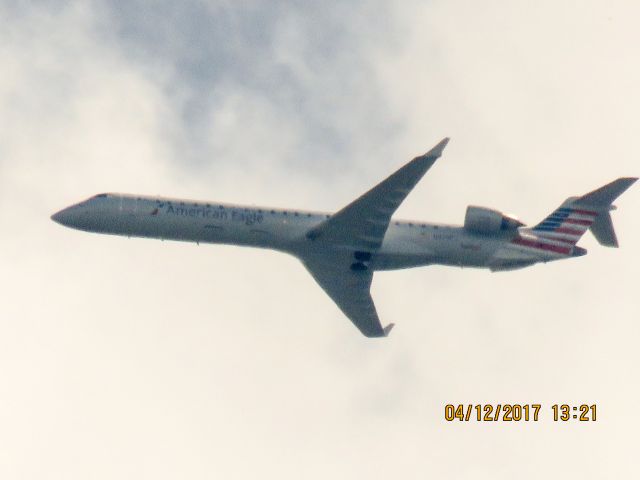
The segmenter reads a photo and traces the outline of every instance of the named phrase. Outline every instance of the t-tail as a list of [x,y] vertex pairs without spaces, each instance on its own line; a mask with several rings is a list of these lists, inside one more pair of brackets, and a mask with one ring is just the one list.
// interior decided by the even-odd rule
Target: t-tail
[[[612,247],[618,247],[618,242],[611,219],[610,212],[616,208],[612,203],[638,179],[625,176],[582,196],[568,198],[559,208],[530,230],[534,234],[539,237],[574,246],[586,231],[590,230],[601,245]],[[585,251],[576,247],[577,252]]]

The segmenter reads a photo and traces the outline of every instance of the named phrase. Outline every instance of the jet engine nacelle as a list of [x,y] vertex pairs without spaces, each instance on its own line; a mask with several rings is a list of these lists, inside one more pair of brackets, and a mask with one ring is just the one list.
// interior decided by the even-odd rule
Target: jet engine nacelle
[[497,234],[502,232],[513,231],[515,232],[517,228],[524,225],[524,224],[514,217],[506,215],[499,211],[483,207],[473,206],[468,206],[465,217],[464,228],[471,232],[482,234]]

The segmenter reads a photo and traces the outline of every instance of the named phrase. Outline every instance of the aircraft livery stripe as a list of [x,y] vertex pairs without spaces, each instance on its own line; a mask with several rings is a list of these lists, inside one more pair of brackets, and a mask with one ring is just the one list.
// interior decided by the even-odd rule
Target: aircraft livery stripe
[[512,239],[512,243],[519,245],[537,249],[548,251],[561,254],[570,254],[572,248],[556,245],[554,245],[542,242],[520,238]]
[[573,224],[577,225],[590,226],[593,222],[593,220],[586,220],[570,218],[564,219],[564,223]]
[[568,217],[573,218],[575,218],[589,220],[594,220],[596,216],[597,215],[590,215],[574,212]]
[[[572,245],[576,245],[576,239],[561,238],[556,236],[552,236],[545,232],[538,235],[540,238],[544,238],[546,240],[554,241]],[[549,233],[553,233],[555,232],[551,232]]]
[[571,236],[579,237],[583,234],[585,230],[578,230],[570,228],[566,228],[561,226],[553,226],[541,225],[543,226],[538,226],[533,229],[534,231],[539,232],[559,233]]
[[594,217],[597,216],[597,212],[595,211],[578,209],[574,209],[573,212],[578,214],[594,216]]
[[546,220],[540,223],[537,227],[559,227],[566,224],[584,226],[588,227],[594,222],[590,220],[567,219],[562,221],[550,221]]
[[557,234],[554,232],[546,232],[538,235],[539,237],[552,240],[559,240],[563,239],[567,241],[565,243],[569,243],[575,244],[579,241],[579,237],[572,236],[568,236],[563,234]]
[[582,230],[577,230],[569,228],[561,227],[562,228],[557,228],[555,231],[559,233],[564,233],[570,235],[574,235],[579,236],[583,234],[585,232]]
[[552,228],[559,227],[565,224],[579,225],[588,227],[592,224],[597,214],[595,211],[563,207],[557,209],[533,229],[538,230],[549,230]]
[[537,231],[562,233],[574,235],[580,235],[584,232],[571,229],[568,229],[569,231],[566,231],[567,229],[563,229],[560,225],[539,225],[541,226],[536,226],[533,230]]
[[540,227],[559,227],[563,223],[559,221],[546,221],[546,220],[544,221],[537,226]]

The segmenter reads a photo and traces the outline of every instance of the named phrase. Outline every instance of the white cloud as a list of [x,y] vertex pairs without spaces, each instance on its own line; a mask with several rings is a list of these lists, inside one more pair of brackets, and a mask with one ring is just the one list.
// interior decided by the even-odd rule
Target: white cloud
[[[589,257],[503,274],[438,267],[378,274],[373,289],[382,319],[398,323],[391,337],[379,343],[361,338],[294,259],[269,252],[90,235],[61,228],[47,218],[57,209],[103,189],[317,208],[337,208],[445,135],[454,137],[444,156],[402,207],[401,216],[460,223],[468,202],[499,207],[535,222],[571,194],[582,193],[616,176],[636,174],[637,85],[635,6],[624,2],[567,9],[554,3],[477,5],[447,2],[374,8],[355,2],[329,13],[281,3],[271,13],[254,4],[170,7],[161,3],[147,24],[144,2],[118,16],[111,5],[74,3],[3,11],[1,27],[0,202],[3,301],[0,305],[0,363],[5,366],[0,391],[0,474],[3,478],[168,477],[293,478],[423,478],[430,474],[453,478],[534,478],[559,474],[595,478],[629,474],[637,422],[623,409],[639,397],[636,375],[639,302],[635,297],[634,247],[640,232],[632,218],[640,203],[634,190],[621,197],[615,220],[623,248],[607,251],[588,238]],[[546,416],[537,424],[445,424],[444,403],[544,402]],[[597,403],[602,417],[594,424],[562,425],[551,422],[549,404],[567,401]]]

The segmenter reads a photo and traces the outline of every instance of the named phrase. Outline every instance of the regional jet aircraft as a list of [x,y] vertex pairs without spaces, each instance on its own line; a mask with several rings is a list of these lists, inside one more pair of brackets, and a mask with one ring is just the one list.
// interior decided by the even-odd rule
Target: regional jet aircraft
[[99,194],[54,214],[51,219],[63,225],[86,231],[127,236],[209,243],[220,243],[273,249],[291,254],[299,259],[320,286],[361,332],[368,337],[385,337],[394,325],[381,326],[370,291],[374,272],[437,264],[455,266],[486,268],[495,271],[513,270],[538,263],[583,256],[587,250],[576,245],[583,234],[589,229],[601,245],[618,247],[610,215],[613,201],[635,182],[638,178],[620,178],[585,195],[570,198],[537,225],[528,227],[515,218],[489,208],[468,206],[463,226],[453,226],[414,221],[393,220],[392,216],[413,188],[439,157],[448,142],[446,138],[425,154],[418,156],[360,197],[334,214],[286,209],[248,207],[239,205],[110,193]]

